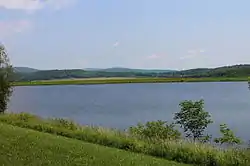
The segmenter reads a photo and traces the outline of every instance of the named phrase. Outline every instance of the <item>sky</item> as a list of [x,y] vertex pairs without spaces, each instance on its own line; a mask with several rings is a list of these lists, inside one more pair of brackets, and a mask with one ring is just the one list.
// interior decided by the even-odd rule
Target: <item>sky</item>
[[9,54],[10,60],[14,66],[22,66],[40,69],[104,68],[115,67],[120,67],[158,69],[175,69],[179,70],[204,67],[215,67],[227,65],[250,63],[250,12],[249,8],[250,4],[249,0],[173,0],[0,0],[0,42],[4,44]]

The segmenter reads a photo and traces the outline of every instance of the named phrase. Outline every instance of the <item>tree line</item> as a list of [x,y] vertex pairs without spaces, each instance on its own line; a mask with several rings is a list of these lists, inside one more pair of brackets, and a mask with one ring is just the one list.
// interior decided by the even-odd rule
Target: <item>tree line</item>
[[169,72],[157,73],[151,72],[153,73],[147,72],[148,73],[138,72],[118,72],[96,71],[86,71],[81,69],[67,70],[43,70],[30,73],[15,72],[14,74],[13,81],[23,81],[46,80],[60,79],[81,78],[85,78],[108,77],[147,77],[170,78],[178,78],[182,77],[187,78],[191,77],[192,78],[217,77],[248,77],[250,74],[250,65],[236,65],[234,66],[217,68],[213,69],[194,69],[181,71]]

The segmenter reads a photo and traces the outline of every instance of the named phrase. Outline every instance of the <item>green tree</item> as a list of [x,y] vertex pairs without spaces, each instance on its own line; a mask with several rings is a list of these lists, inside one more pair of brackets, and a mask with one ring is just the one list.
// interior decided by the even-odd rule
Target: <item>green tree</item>
[[197,139],[201,139],[205,136],[203,134],[205,129],[207,128],[208,124],[212,123],[214,122],[210,119],[211,117],[211,115],[207,112],[204,109],[204,100],[193,101],[191,100],[185,100],[179,104],[181,108],[181,111],[177,113],[175,113],[174,119],[176,124],[178,124],[183,128],[186,135],[186,137],[192,137],[195,142]]
[[241,139],[235,136],[234,132],[230,129],[228,127],[226,124],[221,124],[220,127],[220,132],[222,135],[221,137],[217,138],[214,139],[215,144],[216,143],[220,143],[222,146],[222,144],[233,145],[241,144],[242,143]]
[[203,143],[211,142],[212,140],[212,135],[207,135],[209,134],[205,135],[204,134],[201,138],[200,136],[199,140],[202,144]]
[[5,48],[1,43],[0,46],[0,113],[4,113],[7,108],[8,102],[10,97],[12,93],[12,86],[10,81],[12,76],[13,76],[13,69],[11,65],[10,64],[9,57],[8,59],[8,54]]
[[143,124],[139,123],[137,126],[129,128],[129,133],[140,138],[150,140],[174,140],[179,139],[181,138],[181,134],[176,128],[175,130],[175,125],[171,123],[172,124],[168,124],[167,121],[163,121],[159,120],[157,121],[153,121],[145,123],[147,124]]

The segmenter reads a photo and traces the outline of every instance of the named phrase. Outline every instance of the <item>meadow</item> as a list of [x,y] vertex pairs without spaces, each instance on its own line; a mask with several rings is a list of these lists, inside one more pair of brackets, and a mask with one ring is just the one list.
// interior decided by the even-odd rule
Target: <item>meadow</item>
[[43,132],[39,132],[32,130],[9,125],[0,122],[0,142],[1,146],[0,151],[0,164],[6,166],[38,166],[42,165],[61,166],[106,166],[115,165],[126,166],[188,166],[188,165],[165,160],[141,154],[136,153],[128,152],[121,150],[83,142],[75,139],[70,139],[65,137],[57,136],[49,134]]
[[13,86],[31,86],[52,85],[78,85],[99,84],[114,84],[135,83],[164,83],[183,82],[227,82],[234,81],[232,82],[241,81],[248,81],[248,77],[214,77],[194,78],[160,78],[156,77],[146,78],[135,78],[127,77],[129,78],[123,77],[103,77],[101,78],[92,78],[72,79],[66,79],[46,80],[19,82],[15,82],[14,81]]

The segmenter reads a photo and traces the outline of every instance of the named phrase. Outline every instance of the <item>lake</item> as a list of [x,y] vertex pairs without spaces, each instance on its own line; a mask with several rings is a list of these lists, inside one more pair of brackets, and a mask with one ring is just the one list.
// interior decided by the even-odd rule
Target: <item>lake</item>
[[167,83],[151,84],[147,83],[143,84],[121,84],[99,85],[77,85],[53,86],[15,87],[14,92],[9,105],[9,110],[13,112],[29,112],[44,117],[59,117],[72,119],[83,125],[97,125],[114,128],[123,129],[127,128],[132,125],[136,125],[139,122],[143,122],[155,120],[164,120],[171,121],[175,112],[179,111],[179,103],[184,100],[189,99],[195,100],[204,99],[206,111],[210,112],[215,123],[209,126],[208,131],[215,136],[218,135],[219,128],[219,124],[224,123],[228,124],[230,128],[234,130],[237,135],[246,140],[250,140],[250,134],[249,130],[250,124],[250,93],[247,82],[211,82],[209,83]]

